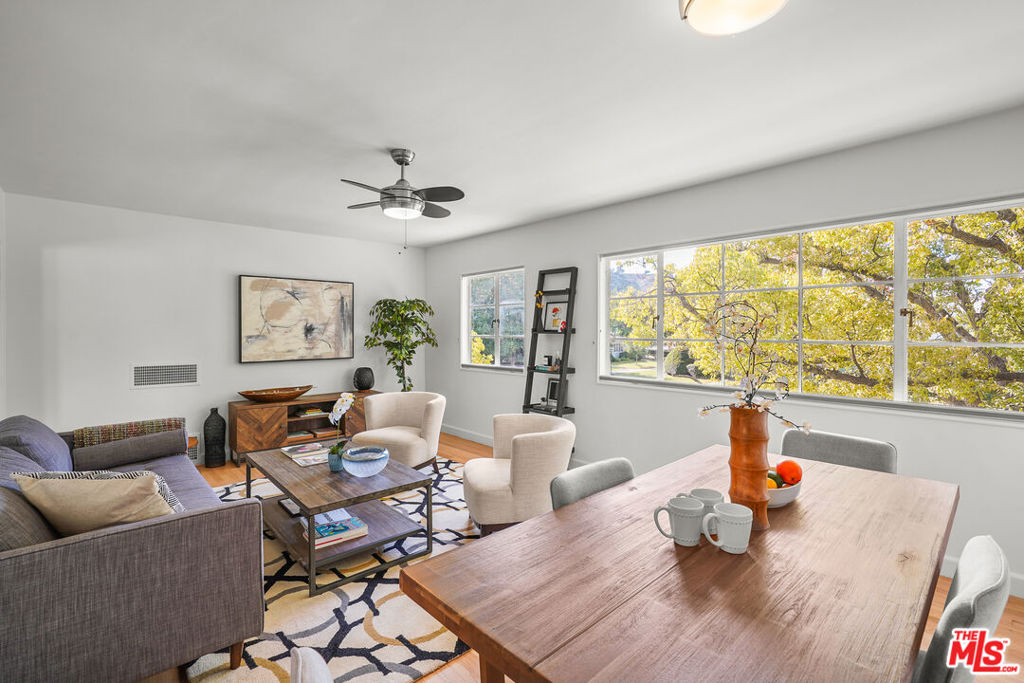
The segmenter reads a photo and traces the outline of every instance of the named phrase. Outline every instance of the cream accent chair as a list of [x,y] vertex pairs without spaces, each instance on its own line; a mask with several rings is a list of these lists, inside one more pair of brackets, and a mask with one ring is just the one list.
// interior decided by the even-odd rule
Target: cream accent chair
[[438,473],[436,461],[439,438],[446,401],[445,397],[439,394],[426,392],[392,392],[372,395],[364,399],[366,430],[353,435],[351,443],[361,446],[381,446],[387,448],[392,459],[413,468],[418,468],[431,463]]
[[480,528],[482,535],[553,510],[550,488],[551,481],[559,474],[566,471],[572,452],[576,431],[575,424],[563,418],[534,414],[504,414],[493,417],[493,458],[478,458],[468,461],[464,467],[464,491],[470,515]]

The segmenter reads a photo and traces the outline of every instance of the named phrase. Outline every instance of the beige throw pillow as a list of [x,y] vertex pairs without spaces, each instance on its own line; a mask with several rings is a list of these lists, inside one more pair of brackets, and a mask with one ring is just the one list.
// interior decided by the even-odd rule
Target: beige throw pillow
[[24,495],[59,533],[66,536],[115,525],[172,514],[174,510],[160,492],[157,475],[151,472],[134,472],[129,476],[97,479],[73,477],[78,473],[64,473],[70,478],[41,478],[27,474],[14,473],[10,475]]

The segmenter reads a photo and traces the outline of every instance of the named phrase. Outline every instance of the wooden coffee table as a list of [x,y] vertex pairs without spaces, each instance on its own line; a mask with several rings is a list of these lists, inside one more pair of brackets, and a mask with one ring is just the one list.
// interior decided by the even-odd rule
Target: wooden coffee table
[[[327,462],[302,468],[278,448],[248,453],[246,460],[246,498],[251,496],[251,473],[254,466],[284,493],[262,500],[263,520],[266,527],[273,531],[292,556],[301,563],[308,573],[309,595],[314,596],[344,584],[432,553],[432,477],[392,460],[379,474],[364,478],[355,477],[347,472],[330,472]],[[292,498],[312,529],[314,516],[334,509],[343,508],[366,523],[368,535],[315,550],[313,538],[305,539],[299,516],[291,516],[278,502],[284,498]],[[422,551],[403,555],[390,561],[324,585],[317,585],[316,576],[318,569],[328,568],[344,559],[419,533],[426,533],[426,547]],[[426,492],[426,526],[421,526],[400,511],[379,499],[423,487]]]

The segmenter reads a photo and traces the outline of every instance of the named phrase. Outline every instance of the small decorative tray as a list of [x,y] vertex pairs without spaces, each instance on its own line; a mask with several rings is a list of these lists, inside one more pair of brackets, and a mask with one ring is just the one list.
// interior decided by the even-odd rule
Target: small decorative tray
[[343,459],[355,462],[377,460],[389,455],[389,451],[385,448],[373,446],[354,448],[343,452]]
[[289,401],[294,399],[309,391],[313,385],[305,385],[307,386],[283,387],[256,390],[238,391],[239,394],[249,400],[268,403],[273,402]]

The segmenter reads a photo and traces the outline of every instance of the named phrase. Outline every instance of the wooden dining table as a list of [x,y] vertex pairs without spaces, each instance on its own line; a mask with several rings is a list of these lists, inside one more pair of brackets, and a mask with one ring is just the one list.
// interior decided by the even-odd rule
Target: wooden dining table
[[[907,681],[911,676],[958,501],[958,485],[797,459],[804,471],[799,497],[788,506],[769,510],[770,530],[753,532],[746,554],[732,556],[702,539],[698,547],[679,547],[655,529],[652,511],[676,494],[698,488],[729,489],[728,447],[717,444],[567,506],[401,570],[400,589],[479,654],[483,683],[502,681],[504,673],[515,681]],[[770,454],[772,464],[784,458]]]

